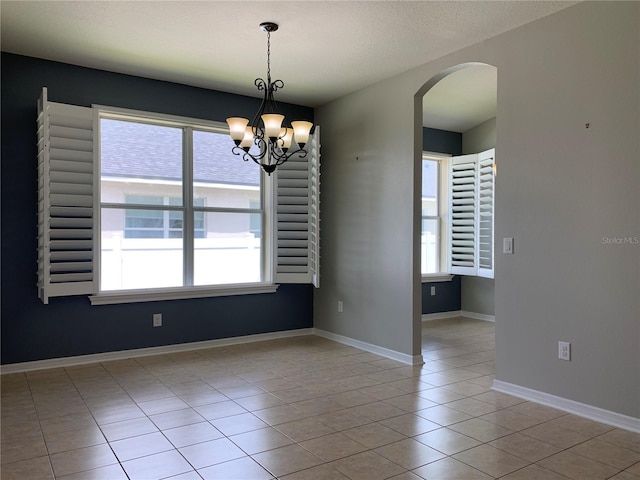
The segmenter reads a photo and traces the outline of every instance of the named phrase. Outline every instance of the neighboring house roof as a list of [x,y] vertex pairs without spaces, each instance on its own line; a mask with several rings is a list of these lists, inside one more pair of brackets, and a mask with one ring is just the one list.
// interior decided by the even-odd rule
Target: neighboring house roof
[[[107,119],[101,119],[101,176],[180,181],[182,177],[182,129],[178,128]],[[232,155],[233,142],[229,135],[198,131],[194,133],[194,182],[216,183],[242,185],[260,185],[260,167],[252,162],[244,162],[240,156]]]

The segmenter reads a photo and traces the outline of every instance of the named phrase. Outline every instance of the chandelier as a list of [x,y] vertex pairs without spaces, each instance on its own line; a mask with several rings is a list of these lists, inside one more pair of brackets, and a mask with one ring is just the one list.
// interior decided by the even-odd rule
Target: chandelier
[[[260,29],[267,33],[267,79],[258,78],[253,82],[259,91],[263,91],[263,99],[258,111],[250,124],[248,119],[240,117],[231,117],[226,119],[230,130],[230,135],[236,145],[232,149],[233,154],[241,156],[245,161],[252,160],[270,175],[280,165],[287,161],[294,155],[304,158],[307,153],[303,148],[308,141],[313,123],[306,121],[293,121],[290,128],[283,124],[285,116],[280,114],[273,94],[279,89],[284,87],[284,82],[280,80],[271,81],[270,60],[270,33],[278,30],[278,24],[270,22],[260,23]],[[251,153],[250,149],[254,144],[257,148],[257,153]]]

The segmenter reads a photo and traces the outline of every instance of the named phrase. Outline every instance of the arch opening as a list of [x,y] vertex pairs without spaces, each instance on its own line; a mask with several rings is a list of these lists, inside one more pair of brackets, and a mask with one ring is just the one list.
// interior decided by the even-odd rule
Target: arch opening
[[[478,153],[496,146],[497,104],[497,67],[481,62],[468,62],[450,67],[433,76],[416,92],[414,117],[415,127],[415,155],[414,242],[414,270],[417,299],[414,303],[416,324],[414,342],[414,352],[422,352],[422,316],[454,311],[477,313],[478,317],[495,318],[494,304],[495,290],[493,279],[465,276],[459,277],[447,282],[434,282],[438,274],[446,273],[447,240],[446,171],[439,171],[434,179],[436,186],[429,189],[422,178],[429,175],[424,168],[423,152],[441,155],[445,160],[441,162],[442,170],[448,169],[447,158],[472,153]],[[425,238],[436,238],[437,250],[437,268],[433,269],[434,261],[430,262],[431,271],[424,272]],[[434,192],[438,195],[436,220],[431,219],[429,228],[424,220],[425,204],[434,200],[424,196]]]

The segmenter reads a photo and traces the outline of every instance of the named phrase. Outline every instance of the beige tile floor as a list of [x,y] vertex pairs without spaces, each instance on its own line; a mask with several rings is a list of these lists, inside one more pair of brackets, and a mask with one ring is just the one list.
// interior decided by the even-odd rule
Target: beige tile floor
[[338,479],[454,480],[477,479],[535,480],[598,479],[640,480],[640,436],[490,390],[494,371],[494,329],[491,323],[461,318],[426,323],[423,333],[424,366],[413,367],[318,337],[301,337],[2,376],[1,477],[5,480],[73,479],[190,480],[274,479],[293,480]]

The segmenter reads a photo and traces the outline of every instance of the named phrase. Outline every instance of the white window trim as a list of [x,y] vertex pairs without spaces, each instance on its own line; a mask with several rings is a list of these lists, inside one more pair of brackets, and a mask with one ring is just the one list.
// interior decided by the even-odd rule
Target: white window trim
[[209,120],[191,117],[188,117],[145,111],[108,106],[96,104],[92,104],[92,107],[98,116],[107,115],[111,118],[118,119],[119,115],[121,120],[130,120],[135,117],[141,122],[146,122],[154,124],[162,124],[166,126],[181,127],[185,126],[199,129],[209,129],[218,133],[228,131],[228,126],[223,122]]
[[[206,285],[202,286],[186,285],[177,287],[110,291],[100,291],[88,297],[92,305],[101,305],[212,297],[254,294],[275,293],[280,285],[274,282],[271,258],[276,253],[268,249],[274,248],[271,241],[262,234],[261,247],[264,252],[262,263],[263,282],[240,284]],[[92,105],[94,113],[94,132],[100,132],[100,119],[106,117],[114,119],[136,120],[153,124],[210,130],[217,133],[229,131],[225,123],[193,118],[100,105]],[[101,237],[99,230],[101,224],[100,177],[99,172],[94,178],[94,208],[95,216],[94,225],[97,230],[94,234],[94,267],[99,282],[101,267]],[[264,215],[268,211],[273,211],[272,186],[264,178],[265,173],[261,172],[262,179],[261,186],[263,209],[263,230],[270,231],[274,222],[271,215]],[[97,141],[94,150],[94,164],[100,173],[100,148],[101,142]]]
[[170,300],[202,298],[224,296],[258,294],[275,293],[280,285],[267,282],[257,283],[216,286],[161,288],[129,290],[124,291],[104,292],[94,295],[88,296],[92,305],[105,305],[114,304],[148,302]]
[[438,190],[439,230],[439,243],[438,256],[439,272],[431,273],[421,274],[421,282],[426,283],[445,282],[452,281],[454,275],[448,272],[447,268],[448,236],[448,229],[446,224],[448,217],[448,194],[449,162],[453,155],[429,151],[423,151],[421,161],[425,160],[434,160],[439,162]]
[[448,273],[433,273],[431,274],[426,274],[422,275],[421,279],[422,283],[426,283],[447,282],[452,281],[455,275]]

